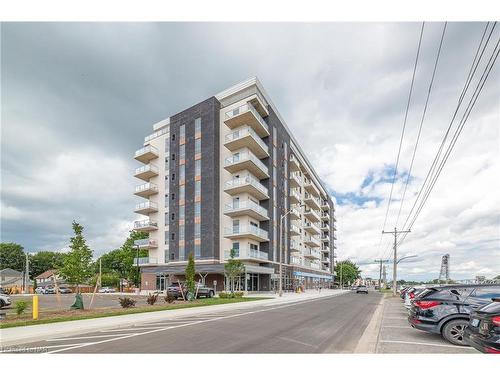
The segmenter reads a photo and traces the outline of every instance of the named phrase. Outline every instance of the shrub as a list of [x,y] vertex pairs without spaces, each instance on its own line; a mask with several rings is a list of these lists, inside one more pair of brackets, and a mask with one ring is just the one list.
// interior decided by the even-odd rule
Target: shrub
[[158,296],[158,294],[156,293],[154,294],[149,294],[147,298],[147,302],[149,305],[153,305],[157,302]]
[[28,305],[28,303],[27,302],[23,300],[20,300],[16,302],[15,306],[16,312],[18,316],[22,315],[26,309]]
[[174,296],[170,295],[167,294],[164,299],[165,299],[165,302],[169,303],[169,304],[174,302],[176,298]]
[[240,292],[242,291],[238,292],[234,292],[234,297],[237,298],[242,298],[244,294],[244,292]]
[[122,297],[124,298],[119,298],[119,302],[122,308],[127,308],[134,307],[136,302],[136,301],[128,297]]
[[219,294],[219,298],[242,298],[244,294],[244,292],[232,292],[234,293],[226,292],[220,292]]

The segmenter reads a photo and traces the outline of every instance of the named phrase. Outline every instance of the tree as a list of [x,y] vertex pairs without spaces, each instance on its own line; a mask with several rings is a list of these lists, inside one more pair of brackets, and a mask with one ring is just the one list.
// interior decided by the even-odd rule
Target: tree
[[[117,273],[121,279],[122,278],[133,281],[135,285],[139,285],[140,281],[134,259],[137,255],[137,248],[134,244],[134,240],[147,239],[149,234],[142,232],[131,231],[129,236],[121,247],[104,254],[100,257],[96,263],[96,267],[95,271],[98,272],[99,267],[99,259],[101,259],[102,273]],[[139,250],[139,257],[143,257],[148,256],[148,250]]]
[[72,225],[75,236],[70,238],[70,252],[66,254],[64,264],[59,270],[59,274],[69,283],[77,286],[78,290],[80,285],[81,284],[88,281],[94,273],[94,270],[92,260],[92,250],[87,245],[83,233],[83,227],[75,221],[73,221]]
[[497,275],[497,276],[492,279],[494,280],[500,280],[500,275]]
[[0,243],[0,269],[9,268],[19,271],[24,271],[25,267],[25,254],[21,245],[14,243]]
[[29,266],[30,276],[33,280],[37,276],[48,270],[55,269],[59,269],[63,265],[65,254],[63,253],[51,251],[40,251],[35,254],[29,256]]
[[194,257],[192,252],[190,252],[188,256],[188,263],[185,270],[186,280],[186,285],[188,297],[188,299],[192,299],[194,295],[195,291],[195,266]]
[[243,263],[238,259],[234,259],[236,253],[236,249],[230,249],[230,258],[224,266],[226,274],[229,279],[231,293],[234,293],[234,288],[235,280],[241,276],[241,274],[245,272],[245,267]]
[[353,262],[349,260],[344,260],[346,261],[341,261],[336,264],[335,269],[336,274],[339,281],[342,274],[342,284],[351,283],[358,279],[361,273],[359,269]]

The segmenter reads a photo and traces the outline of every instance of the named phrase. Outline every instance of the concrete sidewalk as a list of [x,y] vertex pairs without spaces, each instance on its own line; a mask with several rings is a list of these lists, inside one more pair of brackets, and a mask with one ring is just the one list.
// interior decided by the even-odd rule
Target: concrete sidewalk
[[179,318],[201,314],[220,312],[224,312],[243,308],[264,307],[331,297],[347,293],[349,291],[333,290],[323,290],[320,292],[315,290],[311,290],[304,293],[284,293],[281,298],[274,294],[252,294],[251,297],[271,297],[269,299],[229,304],[209,306],[204,306],[189,308],[141,313],[110,317],[98,318],[36,325],[32,326],[7,328],[0,329],[0,343],[2,347],[23,344],[43,339],[56,338],[76,334],[81,334],[103,329],[130,327],[136,324]]

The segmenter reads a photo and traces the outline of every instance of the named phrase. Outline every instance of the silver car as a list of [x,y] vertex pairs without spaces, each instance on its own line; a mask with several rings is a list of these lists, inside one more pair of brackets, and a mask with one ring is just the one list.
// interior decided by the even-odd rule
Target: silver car
[[5,294],[0,294],[0,308],[11,305],[11,300],[9,296]]

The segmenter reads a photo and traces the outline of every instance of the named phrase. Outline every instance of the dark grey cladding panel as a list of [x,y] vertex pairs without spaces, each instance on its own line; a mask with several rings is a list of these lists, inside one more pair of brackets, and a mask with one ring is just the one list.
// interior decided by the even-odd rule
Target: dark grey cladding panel
[[[219,238],[219,153],[219,118],[220,104],[214,96],[175,115],[170,118],[170,208],[169,213],[170,225],[169,254],[174,254],[174,259],[179,260],[179,227],[178,222],[179,206],[179,130],[181,125],[186,125],[186,151],[185,174],[186,178],[185,191],[185,246],[186,260],[189,252],[194,252],[194,198],[195,182],[194,178],[195,172],[195,119],[201,117],[201,227],[201,258],[217,258],[219,254],[218,250]],[[171,219],[172,214],[176,215],[175,220]],[[171,200],[172,194],[175,194],[175,199]],[[174,153],[176,160],[171,160]],[[172,233],[176,235],[172,241]],[[176,179],[171,180],[174,174]]]

